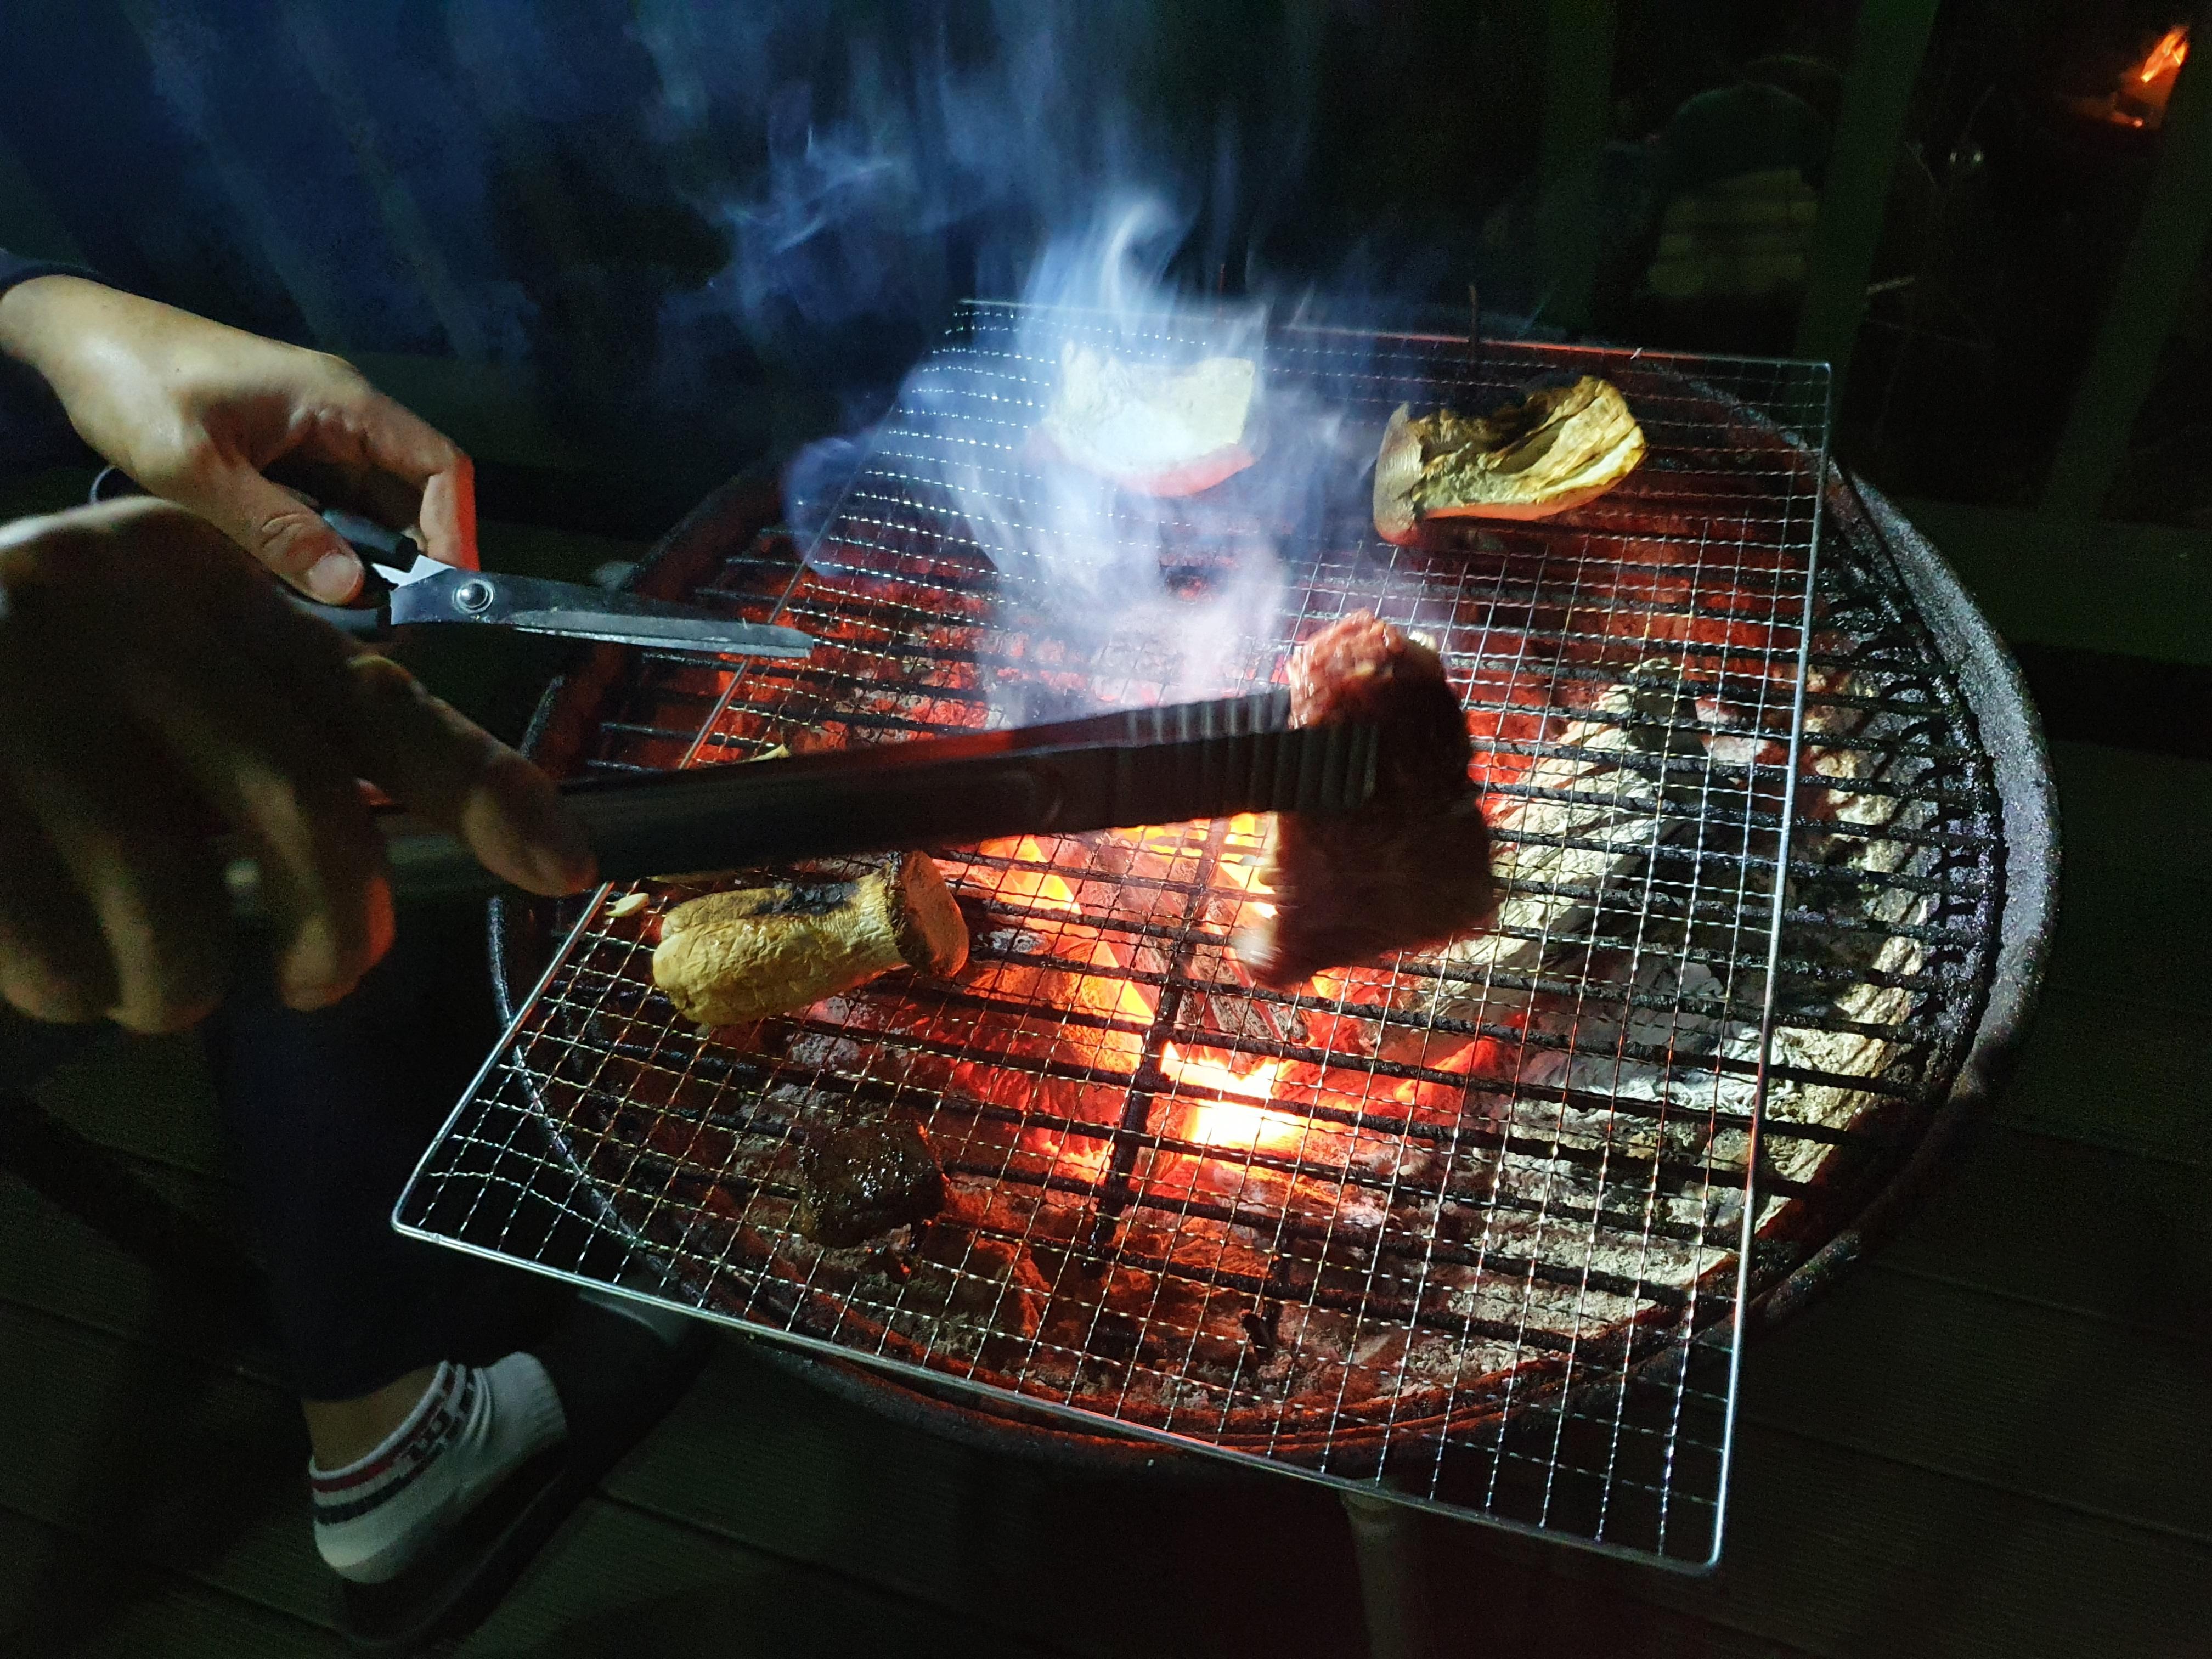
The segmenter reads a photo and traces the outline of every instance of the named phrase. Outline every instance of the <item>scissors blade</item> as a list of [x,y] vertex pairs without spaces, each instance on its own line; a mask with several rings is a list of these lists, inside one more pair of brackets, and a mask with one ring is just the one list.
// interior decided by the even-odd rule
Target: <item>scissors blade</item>
[[391,586],[396,589],[406,586],[453,568],[425,554],[416,553],[409,567],[401,568],[374,561],[370,561],[370,568]]
[[706,653],[800,659],[810,656],[813,643],[811,636],[790,628],[703,617],[662,617],[611,614],[567,609],[519,611],[499,619],[500,624],[518,630],[617,644],[694,651]]
[[721,617],[696,607],[564,582],[447,568],[394,588],[389,600],[392,623],[476,623],[611,643],[699,652],[796,659],[809,656],[814,641],[799,629]]

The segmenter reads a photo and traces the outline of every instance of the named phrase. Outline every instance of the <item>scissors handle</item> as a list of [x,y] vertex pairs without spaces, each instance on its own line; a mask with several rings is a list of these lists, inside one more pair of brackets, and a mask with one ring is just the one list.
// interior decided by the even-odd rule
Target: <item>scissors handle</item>
[[343,606],[323,605],[289,590],[285,595],[295,609],[319,619],[359,641],[374,643],[388,639],[392,630],[387,611],[382,604],[368,606]]

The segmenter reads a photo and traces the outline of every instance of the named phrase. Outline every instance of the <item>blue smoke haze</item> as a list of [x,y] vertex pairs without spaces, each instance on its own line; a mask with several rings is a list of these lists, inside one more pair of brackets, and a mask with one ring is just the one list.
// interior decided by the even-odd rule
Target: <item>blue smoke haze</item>
[[1285,282],[1352,294],[1360,307],[1455,292],[1474,268],[1480,212],[1526,163],[1528,123],[1499,120],[1528,56],[1518,33],[1450,0],[1076,3],[1073,0],[875,0],[875,3],[679,0],[110,0],[10,9],[0,65],[0,135],[92,261],[115,280],[254,328],[340,350],[446,354],[535,376],[550,416],[646,460],[684,445],[736,465],[769,440],[859,425],[878,415],[961,296],[1021,293],[1051,238],[1088,226],[1118,191],[1149,192],[1169,216],[1147,264],[1187,290],[1280,291]]

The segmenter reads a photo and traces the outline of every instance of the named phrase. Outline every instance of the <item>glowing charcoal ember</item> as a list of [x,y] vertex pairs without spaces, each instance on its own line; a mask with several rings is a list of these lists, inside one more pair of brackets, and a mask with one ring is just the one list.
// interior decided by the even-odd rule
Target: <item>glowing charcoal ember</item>
[[1274,1080],[1280,1069],[1280,1062],[1262,1062],[1249,1071],[1239,1073],[1223,1061],[1204,1057],[1186,1057],[1170,1042],[1163,1049],[1162,1070],[1176,1082],[1265,1101],[1273,1098]]
[[1031,838],[987,844],[977,852],[1010,862],[1004,869],[978,863],[965,890],[984,898],[999,926],[988,935],[988,945],[961,977],[963,987],[1001,1003],[1027,1010],[1020,1031],[1003,1033],[1017,1051],[1091,1072],[1128,1073],[1141,1059],[1144,1033],[1154,1018],[1154,1001],[1127,977],[1129,949],[1106,930],[1089,922],[1076,889],[1053,866],[1048,851]]
[[1112,1141],[1109,1136],[1026,1127],[1020,1133],[1021,1152],[1042,1162],[1036,1178],[1072,1180],[1091,1184],[1106,1175],[1111,1162]]
[[[1392,1089],[1392,1100],[1425,1118],[1450,1120],[1466,1110],[1480,1114],[1486,1109],[1486,1097],[1469,1097],[1464,1081],[1440,1081],[1431,1077],[1401,1079]],[[1467,1041],[1434,1066],[1454,1079],[1487,1079],[1494,1083],[1510,1084],[1515,1079],[1518,1056],[1516,1048],[1490,1036]]]
[[[1231,1100],[1188,1107],[1182,1137],[1212,1147],[1279,1150],[1297,1146],[1306,1126],[1297,1117]],[[1265,1102],[1271,1100],[1281,1062],[1265,1062],[1240,1073],[1221,1060],[1207,1057],[1186,1056],[1171,1042],[1162,1050],[1161,1070],[1178,1085]]]

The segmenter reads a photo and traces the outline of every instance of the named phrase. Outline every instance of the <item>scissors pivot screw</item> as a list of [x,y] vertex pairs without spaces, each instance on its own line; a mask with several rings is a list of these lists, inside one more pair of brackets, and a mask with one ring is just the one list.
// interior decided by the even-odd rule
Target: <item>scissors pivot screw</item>
[[453,593],[453,601],[459,609],[471,614],[482,612],[491,605],[494,594],[491,584],[482,580],[472,580],[459,586]]

